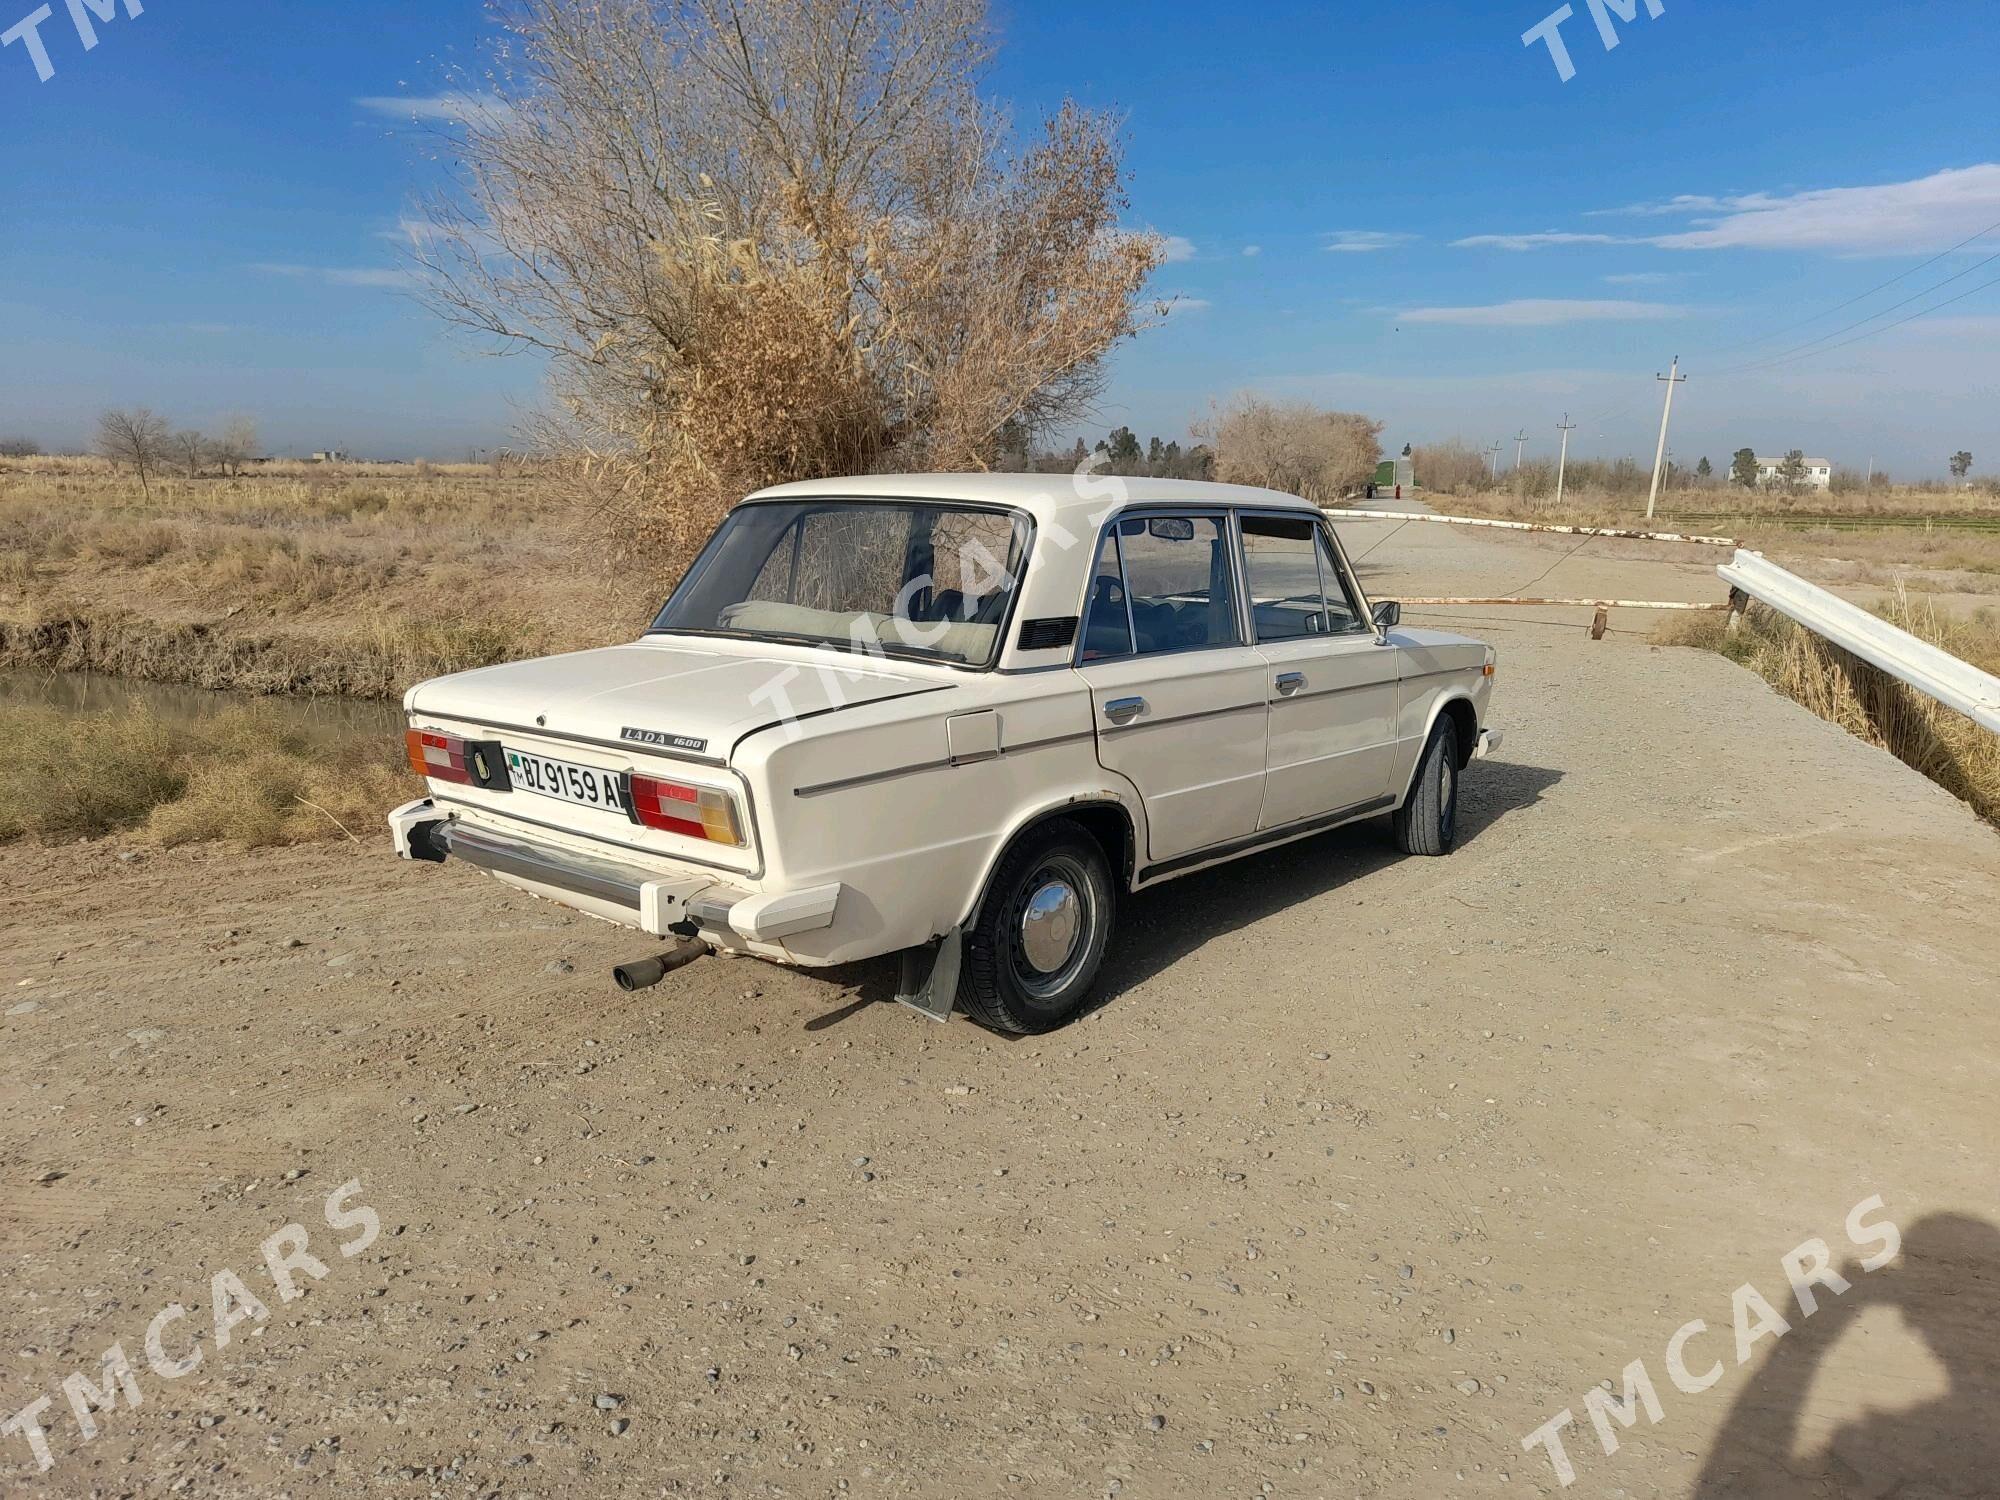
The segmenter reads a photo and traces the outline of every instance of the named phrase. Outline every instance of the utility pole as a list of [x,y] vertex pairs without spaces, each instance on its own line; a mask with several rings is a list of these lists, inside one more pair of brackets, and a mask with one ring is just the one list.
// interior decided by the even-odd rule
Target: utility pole
[[1570,432],[1576,430],[1576,426],[1568,421],[1569,413],[1565,412],[1563,422],[1558,426],[1561,437],[1561,452],[1559,460],[1558,483],[1556,498],[1556,505],[1560,507],[1563,497],[1566,472],[1566,456]]
[[1666,383],[1666,398],[1653,478],[1646,515],[1649,522],[1653,519],[1660,488],[1666,453],[1669,427],[1675,387],[1688,379],[1678,374],[1678,356],[1675,356],[1670,373],[1655,379]]
[[1522,466],[1524,446],[1528,436],[1524,428],[1517,436],[1517,453],[1515,469],[1517,473]]
[[1490,458],[1492,480],[1497,486],[1497,468],[1498,458],[1503,449],[1503,443],[1497,442],[1484,450]]

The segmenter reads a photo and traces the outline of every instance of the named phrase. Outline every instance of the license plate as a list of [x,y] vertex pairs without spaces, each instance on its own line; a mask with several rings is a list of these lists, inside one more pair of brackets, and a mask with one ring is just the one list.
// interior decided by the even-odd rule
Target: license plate
[[517,750],[507,750],[506,760],[512,784],[516,787],[568,802],[621,813],[626,809],[620,794],[620,779],[617,773]]

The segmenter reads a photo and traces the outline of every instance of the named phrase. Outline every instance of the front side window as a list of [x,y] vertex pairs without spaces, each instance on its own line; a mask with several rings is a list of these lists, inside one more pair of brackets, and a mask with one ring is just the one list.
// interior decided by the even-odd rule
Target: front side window
[[1315,529],[1330,630],[1334,633],[1353,632],[1373,632],[1373,624],[1364,614],[1335,552],[1326,527],[1316,525]]
[[1084,624],[1081,659],[1087,661],[1129,655],[1133,648],[1128,606],[1119,551],[1117,530],[1105,534],[1091,578]]
[[1244,550],[1257,641],[1269,643],[1366,629],[1324,528],[1309,517],[1246,515],[1242,519]]
[[1261,643],[1293,640],[1329,632],[1316,524],[1308,517],[1243,516],[1242,521],[1244,552],[1256,640]]
[[1116,529],[1129,601],[1135,651],[1141,654],[1240,644],[1228,534],[1222,520],[1212,516],[1148,516],[1122,518]]
[[1029,521],[1019,513],[935,504],[861,500],[747,504],[733,511],[654,621],[652,632],[767,640],[979,666],[991,666],[1023,566],[1030,533]]

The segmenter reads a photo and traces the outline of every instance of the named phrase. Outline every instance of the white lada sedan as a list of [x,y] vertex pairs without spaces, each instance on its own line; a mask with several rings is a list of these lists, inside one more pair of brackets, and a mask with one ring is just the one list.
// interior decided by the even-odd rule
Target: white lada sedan
[[1119,895],[1361,819],[1389,813],[1403,850],[1439,856],[1454,846],[1460,772],[1499,743],[1485,722],[1495,653],[1477,640],[1403,626],[1394,602],[1371,606],[1327,519],[1309,502],[1277,492],[1204,483],[1120,481],[1062,476],[918,475],[813,481],[762,491],[732,510],[641,639],[626,645],[454,674],[417,685],[406,697],[409,757],[431,793],[389,815],[398,854],[415,860],[463,860],[518,888],[675,943],[615,971],[629,989],[716,949],[810,967],[902,954],[900,999],[941,1019],[956,1007],[999,1031],[1043,1032],[1084,1007],[1111,939]]

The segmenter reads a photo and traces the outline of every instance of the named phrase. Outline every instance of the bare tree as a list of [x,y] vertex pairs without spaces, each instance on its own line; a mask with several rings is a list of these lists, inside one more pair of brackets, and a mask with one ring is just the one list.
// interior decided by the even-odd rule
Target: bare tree
[[198,477],[210,455],[210,445],[208,439],[198,430],[188,429],[173,434],[168,444],[169,454],[188,477]]
[[213,461],[226,474],[234,475],[259,455],[260,447],[258,432],[254,419],[247,416],[240,415],[227,418],[221,435],[210,444],[210,454]]
[[166,419],[143,407],[128,410],[107,410],[99,418],[97,451],[111,462],[131,469],[137,474],[146,497],[150,500],[150,481],[163,465],[168,455],[169,425]]
[[680,556],[746,488],[783,479],[884,467],[986,467],[1008,434],[1044,431],[1081,413],[1101,388],[1104,356],[1147,317],[1141,291],[1162,255],[1158,237],[1121,230],[1122,162],[1111,123],[1065,103],[1017,153],[1006,120],[977,94],[988,51],[982,0],[506,0],[507,41],[490,63],[487,103],[462,111],[452,152],[463,165],[457,192],[433,203],[415,253],[433,307],[460,325],[548,356],[562,423],[535,442],[638,525],[641,542]]
[[1361,415],[1322,409],[1304,401],[1280,401],[1248,394],[1237,397],[1213,422],[1217,477],[1226,482],[1254,484],[1326,500],[1335,499],[1371,481],[1380,461],[1380,423]]

